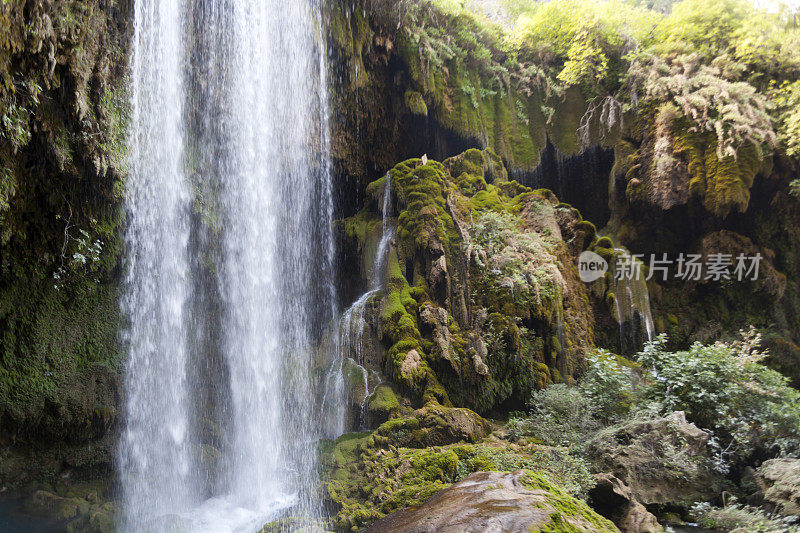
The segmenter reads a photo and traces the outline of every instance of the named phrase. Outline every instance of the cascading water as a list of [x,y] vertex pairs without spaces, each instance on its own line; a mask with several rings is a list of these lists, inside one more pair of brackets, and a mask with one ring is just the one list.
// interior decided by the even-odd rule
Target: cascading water
[[177,2],[142,0],[136,3],[136,24],[132,66],[132,165],[127,196],[127,207],[130,222],[126,236],[128,262],[122,306],[130,321],[124,337],[129,353],[126,370],[125,426],[120,445],[121,480],[126,513],[124,520],[132,527],[141,516],[157,516],[191,505],[195,500],[188,416],[187,350],[185,328],[185,310],[188,293],[187,277],[190,197],[182,165],[183,138],[182,105],[181,11]]
[[[614,286],[616,318],[620,328],[620,346],[623,353],[635,353],[645,341],[652,341],[655,335],[655,328],[650,306],[649,293],[644,275],[640,268],[631,268],[623,275],[618,276],[615,270],[614,275]],[[615,257],[623,258],[622,262],[628,263],[637,261],[625,248],[615,248]]]
[[327,421],[325,432],[328,437],[336,437],[346,432],[347,408],[354,403],[352,398],[348,398],[349,394],[346,379],[359,376],[363,383],[363,396],[359,398],[360,411],[355,422],[356,429],[361,429],[363,425],[367,398],[371,395],[380,380],[379,376],[366,368],[365,353],[365,332],[368,325],[367,317],[368,305],[382,288],[385,275],[385,268],[390,243],[394,235],[394,229],[391,224],[391,176],[387,172],[382,200],[382,231],[368,279],[368,290],[360,297],[342,314],[334,334],[332,351],[335,357],[327,374],[322,409]]
[[[197,531],[252,531],[290,506],[292,515],[312,519],[322,514],[315,490],[317,427],[314,422],[314,385],[311,381],[312,347],[336,308],[332,278],[332,199],[327,150],[328,136],[324,42],[319,8],[313,0],[290,2],[275,0],[197,0],[188,6],[174,0],[137,0],[133,68],[133,167],[128,194],[130,225],[127,237],[129,265],[124,306],[131,323],[125,335],[130,346],[126,377],[126,425],[119,449],[125,530],[166,529],[164,515],[179,516],[185,528]],[[218,416],[226,429],[216,450],[204,442],[197,422]],[[201,384],[189,364],[213,368],[217,361],[224,370],[218,377],[207,371]],[[206,464],[208,457],[219,455],[213,475]],[[197,314],[214,315],[214,320],[198,319]],[[207,294],[197,297],[198,287],[205,287]]]

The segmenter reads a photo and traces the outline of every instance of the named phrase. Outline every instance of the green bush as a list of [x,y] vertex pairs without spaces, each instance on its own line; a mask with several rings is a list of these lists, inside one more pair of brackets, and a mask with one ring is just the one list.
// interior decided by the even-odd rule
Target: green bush
[[701,503],[692,507],[691,512],[700,527],[723,531],[756,531],[762,533],[799,533],[800,529],[796,523],[797,517],[785,517],[768,515],[763,510],[731,502],[721,508],[715,507],[708,503]]
[[534,392],[531,398],[531,413],[528,423],[534,436],[547,444],[555,446],[576,446],[583,442],[586,436],[599,428],[599,423],[596,418],[598,406],[580,389],[562,384],[555,384],[541,390]]
[[718,343],[708,346],[696,343],[688,351],[670,352],[666,350],[666,337],[662,335],[647,345],[638,356],[638,361],[652,372],[653,379],[647,386],[647,396],[660,403],[665,412],[680,410],[686,412],[687,419],[699,426],[712,432],[731,457],[746,457],[758,449],[785,454],[800,453],[800,392],[789,386],[787,378],[759,363],[767,355],[757,349],[761,338],[752,331],[743,334],[743,340],[732,343]]
[[605,424],[618,420],[628,414],[635,400],[630,363],[606,350],[599,349],[586,355],[588,369],[578,384],[578,387],[594,406],[595,416]]

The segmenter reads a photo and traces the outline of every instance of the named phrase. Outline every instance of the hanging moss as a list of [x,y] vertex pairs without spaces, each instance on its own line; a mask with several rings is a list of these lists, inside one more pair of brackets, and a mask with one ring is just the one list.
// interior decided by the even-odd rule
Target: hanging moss
[[548,136],[555,147],[565,156],[570,156],[578,153],[583,149],[578,136],[578,129],[587,107],[585,99],[578,86],[565,91],[563,98],[557,98],[552,104],[554,113],[547,127]]
[[746,211],[750,200],[750,191],[756,175],[761,168],[762,162],[758,147],[749,142],[738,148],[736,156],[728,155],[720,158],[718,154],[716,136],[711,133],[698,134],[685,131],[674,132],[675,151],[686,159],[690,176],[689,189],[692,195],[702,200],[704,206],[710,213],[723,218],[734,211],[741,212]]

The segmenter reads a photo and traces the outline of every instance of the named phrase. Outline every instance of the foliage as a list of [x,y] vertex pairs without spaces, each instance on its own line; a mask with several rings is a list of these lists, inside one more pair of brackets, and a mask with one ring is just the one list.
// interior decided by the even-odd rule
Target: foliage
[[699,503],[692,507],[691,512],[700,527],[716,530],[729,531],[733,530],[756,531],[763,533],[795,533],[800,532],[800,528],[796,523],[798,518],[794,517],[773,516],[766,514],[763,510],[751,507],[731,501],[721,508],[713,506],[709,503]]
[[578,388],[591,403],[595,412],[595,416],[605,424],[618,420],[629,413],[635,400],[630,363],[612,354],[606,350],[599,349],[586,354],[588,369],[578,384]]
[[647,395],[660,403],[665,412],[680,410],[685,411],[688,419],[701,427],[709,430],[722,442],[726,456],[745,457],[759,448],[792,454],[800,452],[800,392],[790,387],[786,377],[758,363],[767,355],[757,350],[761,337],[752,331],[744,332],[742,340],[732,343],[717,343],[708,347],[697,343],[686,352],[670,352],[665,349],[667,338],[663,335],[647,345],[638,356],[638,361],[653,373],[654,378],[648,386]]
[[29,143],[31,136],[30,123],[32,111],[39,103],[39,96],[43,89],[36,82],[26,81],[19,84],[19,88],[15,87],[15,94],[6,101],[0,101],[0,135],[10,143],[15,153]]
[[563,289],[563,279],[555,266],[554,245],[537,233],[520,231],[520,221],[518,216],[510,213],[489,210],[482,213],[470,228],[476,260],[499,286],[510,292],[522,304],[528,303],[540,307],[545,303],[552,303],[558,299]]
[[[55,282],[54,287],[59,290],[63,285],[65,280],[72,272],[84,276],[97,272],[99,267],[103,245],[103,242],[98,239],[93,240],[88,232],[82,229],[78,229],[79,237],[72,237],[69,233],[69,226],[65,232],[65,238],[64,253],[71,242],[74,242],[74,251],[69,258],[62,254],[62,265],[53,273],[53,278]],[[94,282],[99,284],[99,279],[94,278]]]
[[483,445],[460,446],[453,449],[460,458],[456,468],[456,482],[474,471],[513,471],[524,469],[540,472],[551,481],[561,486],[573,496],[583,494],[594,485],[588,462],[583,459],[570,454],[562,448],[548,448],[534,446],[523,450],[513,450],[508,448]]
[[654,456],[664,458],[664,466],[677,475],[712,468],[721,473],[727,473],[730,467],[756,453],[793,455],[800,452],[800,392],[790,387],[786,378],[759,363],[768,355],[760,349],[761,337],[752,329],[742,333],[741,340],[707,346],[696,344],[685,352],[668,352],[663,334],[638,353],[636,365],[601,349],[587,354],[588,370],[575,386],[553,385],[532,394],[530,415],[512,417],[507,428],[511,441],[522,441],[522,436],[531,436],[549,445],[569,447],[575,453],[585,453],[585,443],[596,441],[593,446],[611,450],[620,434],[635,434],[634,428],[677,411],[685,412],[687,420],[711,433],[709,445],[712,455],[705,465],[686,455],[686,450],[661,438],[652,443],[647,436],[624,439],[628,446],[636,446]]
[[[752,145],[761,153],[771,152],[779,143],[792,154],[797,153],[800,130],[797,89],[791,89],[800,77],[800,33],[795,14],[785,8],[773,14],[756,8],[747,0],[684,0],[677,2],[606,0],[591,2],[568,0],[506,2],[506,10],[513,21],[510,28],[502,29],[472,13],[458,0],[421,1],[402,24],[419,52],[423,78],[429,78],[431,87],[459,71],[455,84],[475,110],[481,106],[480,94],[515,91],[529,98],[544,94],[545,99],[533,105],[549,118],[569,87],[579,87],[587,99],[596,103],[583,119],[586,138],[591,117],[609,101],[619,104],[613,111],[645,110],[671,102],[677,106],[679,117],[691,123],[689,133],[711,132],[717,137],[717,157],[736,156],[743,145]],[[464,70],[475,69],[480,75],[475,79],[463,79]],[[433,92],[443,95],[445,91],[438,88]],[[444,96],[442,104],[451,105]]]
[[[629,455],[635,457],[649,457],[658,461],[658,474],[666,483],[670,480],[697,480],[706,478],[710,469],[715,466],[713,461],[691,449],[681,435],[675,419],[665,415],[658,404],[652,404],[636,411],[630,416],[602,429],[595,434],[587,437],[589,453],[596,459],[599,451],[601,456]],[[659,430],[646,430],[658,423]],[[608,467],[607,463],[602,467]]]
[[688,131],[694,133],[713,132],[717,137],[717,155],[720,159],[726,156],[736,156],[738,148],[747,142],[757,146],[774,147],[777,140],[768,111],[771,105],[766,96],[746,82],[735,81],[738,65],[732,62],[728,56],[718,56],[708,64],[704,63],[699,54],[693,53],[666,58],[650,53],[639,54],[633,62],[629,71],[629,82],[642,90],[644,100],[651,102],[674,102],[683,117],[689,119],[692,126]]
[[556,446],[574,446],[580,444],[587,435],[595,431],[599,426],[596,416],[598,408],[589,397],[579,389],[562,384],[554,384],[542,390],[534,392],[530,400],[531,410],[529,424],[537,438],[548,444]]
[[662,19],[656,29],[655,37],[657,48],[663,51],[683,50],[692,49],[709,58],[715,57],[721,50],[725,50],[731,46],[733,37],[742,27],[754,8],[745,0],[684,0],[675,4],[670,14]]
[[785,145],[787,154],[791,156],[800,156],[800,81],[795,81],[791,83],[785,82],[779,86],[774,85],[771,94],[777,108],[778,124],[778,138]]
[[598,89],[612,90],[621,82],[620,75],[625,70],[621,63],[625,50],[647,41],[658,19],[655,13],[618,0],[599,2],[581,2],[574,0],[555,0],[550,2],[532,3],[529,8],[516,9],[521,15],[513,32],[509,37],[509,44],[518,51],[520,56],[551,69],[551,75],[566,86],[577,85],[589,88],[591,92],[604,92]]

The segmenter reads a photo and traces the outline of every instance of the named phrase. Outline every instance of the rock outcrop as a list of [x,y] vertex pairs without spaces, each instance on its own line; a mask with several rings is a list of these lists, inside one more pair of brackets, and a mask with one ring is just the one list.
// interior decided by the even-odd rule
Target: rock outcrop
[[774,512],[784,515],[800,517],[800,459],[785,458],[767,460],[757,470],[753,478],[758,490],[751,500],[764,506]]
[[384,189],[390,179],[398,232],[389,253],[387,282],[376,327],[387,352],[380,369],[416,402],[434,400],[444,405],[454,403],[484,412],[504,402],[524,404],[533,389],[572,378],[582,367],[582,352],[593,345],[592,312],[586,287],[577,276],[577,255],[597,241],[596,230],[574,209],[559,202],[550,191],[533,190],[508,179],[507,171],[493,152],[473,149],[440,163],[413,158],[394,167],[388,176],[369,184],[367,205],[356,215],[341,222],[342,241],[357,249],[345,253],[352,257],[372,250],[373,230],[379,217],[373,194]]
[[707,446],[710,435],[687,421],[683,412],[675,412],[668,416],[654,420],[635,421],[604,430],[589,443],[589,454],[599,472],[609,472],[629,489],[631,498],[644,505],[682,505],[687,507],[696,501],[707,501],[717,497],[725,487],[725,479],[711,468],[709,452]]
[[379,533],[389,531],[400,533],[480,533],[489,531],[520,532],[551,531],[553,527],[559,530],[591,533],[616,532],[613,524],[595,513],[586,504],[567,495],[535,474],[523,471],[511,473],[485,472],[475,473],[437,493],[420,506],[398,511],[378,521],[367,529],[367,533]]
[[612,474],[604,473],[594,475],[596,484],[589,492],[589,497],[594,509],[602,515],[612,520],[618,527],[622,533],[659,533],[663,531],[663,527],[659,524],[655,516],[648,511],[644,506],[633,497],[630,488]]

